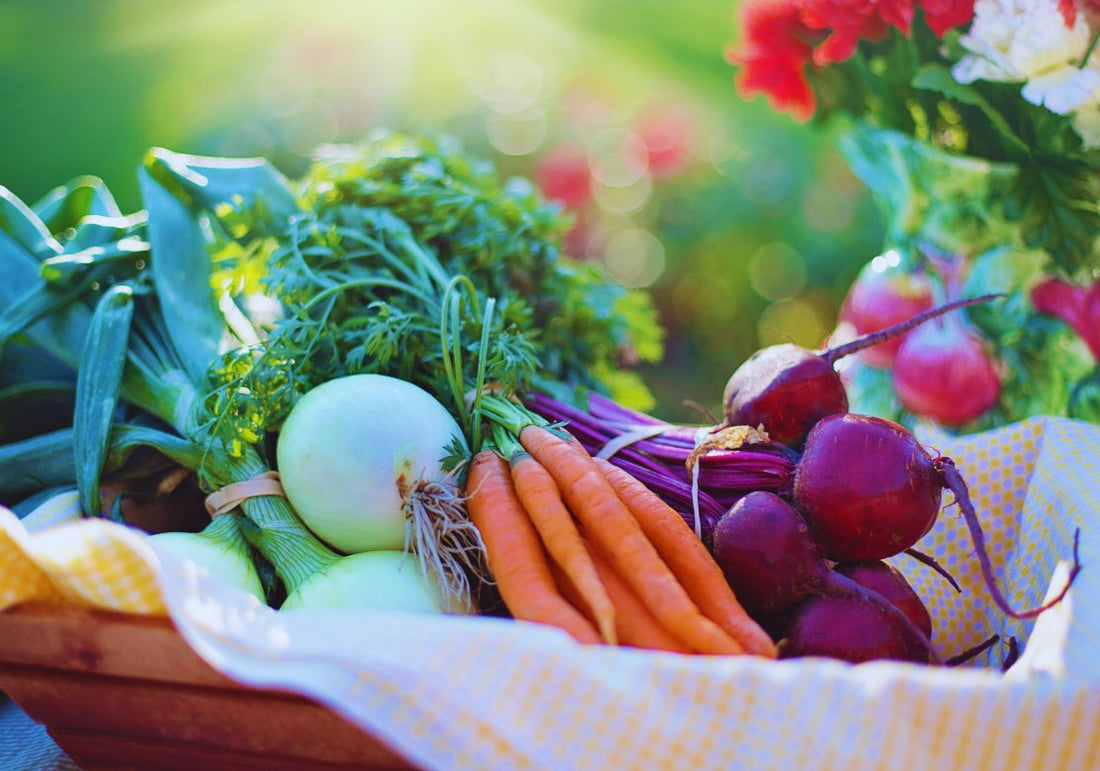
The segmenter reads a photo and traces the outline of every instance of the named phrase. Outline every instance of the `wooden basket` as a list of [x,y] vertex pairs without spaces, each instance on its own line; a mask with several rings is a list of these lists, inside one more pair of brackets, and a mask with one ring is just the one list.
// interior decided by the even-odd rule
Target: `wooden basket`
[[251,688],[226,678],[203,661],[179,635],[170,619],[75,608],[28,605],[0,612],[0,687],[33,719],[43,724],[52,738],[84,771],[139,769],[253,769],[261,771],[300,769],[411,769],[415,766],[384,743],[321,705],[297,694]]

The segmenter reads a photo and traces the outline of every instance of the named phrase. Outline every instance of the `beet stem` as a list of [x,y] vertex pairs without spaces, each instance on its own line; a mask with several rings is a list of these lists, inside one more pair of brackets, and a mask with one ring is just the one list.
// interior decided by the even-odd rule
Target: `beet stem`
[[945,666],[957,666],[966,663],[982,653],[1000,640],[999,634],[994,634],[989,638],[982,642],[948,659],[944,662]]
[[1004,293],[992,293],[976,297],[956,300],[918,314],[909,319],[878,331],[867,333],[847,343],[827,349],[819,354],[828,362],[832,364],[839,359],[897,336],[927,321],[956,309],[986,302],[1004,297]]
[[1078,556],[1079,529],[1075,530],[1073,550],[1073,565],[1065,585],[1054,598],[1034,608],[1024,611],[1018,611],[1012,608],[1004,597],[996,581],[987,551],[983,532],[969,495],[968,487],[951,459],[946,457],[939,457],[934,460],[935,467],[944,479],[945,486],[952,491],[963,514],[974,544],[982,573],[993,600],[1006,615],[1020,620],[1033,618],[1060,602],[1066,594],[1081,568]]
[[1014,636],[1009,636],[1007,640],[1007,651],[1001,665],[1001,671],[1006,672],[1017,662],[1020,653],[1018,639]]
[[932,556],[911,547],[904,551],[904,553],[924,564],[928,566],[947,580],[957,593],[962,593],[962,588],[954,577],[941,565]]

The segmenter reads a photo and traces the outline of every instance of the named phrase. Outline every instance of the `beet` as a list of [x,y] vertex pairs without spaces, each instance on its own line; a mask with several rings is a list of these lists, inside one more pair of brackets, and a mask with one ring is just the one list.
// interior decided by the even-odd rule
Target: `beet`
[[725,386],[723,402],[727,420],[731,425],[764,426],[771,439],[792,446],[799,446],[813,424],[826,415],[847,412],[849,405],[846,389],[831,361],[824,355],[791,343],[768,346],[756,352],[735,371]]
[[833,366],[838,359],[886,341],[951,310],[991,300],[1002,295],[993,294],[951,302],[916,315],[906,321],[860,337],[847,343],[821,351],[814,351],[789,343],[773,345],[757,351],[737,368],[726,383],[723,396],[725,418],[730,425],[763,426],[771,439],[795,448],[801,447],[810,429],[823,417],[847,412],[849,404],[844,384]]
[[[788,653],[792,655],[814,655],[803,651],[832,650],[814,640],[825,633],[818,630],[819,609],[813,598],[823,596],[849,599],[842,605],[863,604],[870,606],[859,616],[867,639],[876,643],[861,654],[854,653],[856,642],[847,639],[848,630],[837,630],[836,649],[846,651],[845,660],[864,655],[870,658],[898,657],[900,648],[911,658],[916,646],[923,650],[923,662],[936,659],[927,636],[907,615],[884,597],[831,568],[801,515],[791,504],[772,492],[757,491],[744,496],[720,518],[714,529],[713,554],[744,609],[762,624],[775,639],[786,640]],[[883,648],[882,640],[894,643]]]
[[871,561],[893,556],[914,545],[933,525],[940,509],[943,481],[927,452],[906,428],[890,420],[870,416],[847,414],[829,416],[818,422],[810,432],[793,480],[793,500],[823,549],[826,558],[836,561]]
[[980,523],[969,496],[969,489],[950,457],[931,457],[907,429],[892,421],[872,416],[846,414],[823,417],[810,431],[793,479],[792,499],[829,561],[869,561],[886,558],[910,549],[930,529],[938,516],[942,490],[950,489],[968,528],[983,577],[994,603],[1006,614],[1014,618],[1032,618],[1060,601],[1079,572],[1078,534],[1074,534],[1073,563],[1066,586],[1053,598],[1030,610],[1018,611],[1009,606],[996,581]]
[[932,621],[927,608],[923,601],[900,571],[888,563],[879,561],[837,564],[834,568],[837,572],[850,578],[860,585],[879,594],[908,616],[929,640],[932,636]]
[[821,586],[821,572],[828,569],[820,547],[811,534],[805,521],[796,509],[776,494],[765,491],[753,491],[737,501],[717,522],[712,532],[712,553],[745,610],[755,617],[774,616],[791,607]]
[[911,625],[901,622],[910,620],[883,599],[855,592],[850,594],[818,595],[806,599],[796,610],[778,646],[779,658],[821,656],[857,663],[875,660],[896,660],[928,664],[935,659],[928,640]]

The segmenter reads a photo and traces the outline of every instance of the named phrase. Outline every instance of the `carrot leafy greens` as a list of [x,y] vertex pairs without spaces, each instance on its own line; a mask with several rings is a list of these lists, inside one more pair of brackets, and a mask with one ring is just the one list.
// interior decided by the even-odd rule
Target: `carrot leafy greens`
[[[476,394],[488,386],[507,395],[523,394],[543,384],[607,391],[612,377],[621,384],[620,356],[656,361],[661,354],[661,335],[651,306],[638,294],[606,279],[592,266],[569,261],[556,246],[569,222],[525,180],[500,181],[491,166],[472,160],[454,143],[386,134],[363,145],[329,149],[293,187],[301,210],[289,216],[268,216],[265,209],[224,204],[216,209],[225,237],[216,255],[220,280],[244,295],[256,293],[278,299],[283,317],[259,332],[257,344],[232,350],[214,373],[220,385],[208,398],[209,411],[219,423],[216,433],[232,441],[275,429],[301,393],[334,376],[367,372],[391,375],[414,382],[438,397],[459,419],[475,448],[481,444]],[[627,387],[645,393],[640,378]]]

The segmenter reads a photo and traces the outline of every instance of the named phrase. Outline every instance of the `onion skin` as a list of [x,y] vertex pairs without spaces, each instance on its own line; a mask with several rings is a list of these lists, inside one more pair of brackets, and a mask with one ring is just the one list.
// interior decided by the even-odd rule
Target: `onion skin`
[[307,527],[333,548],[348,554],[377,549],[403,550],[408,526],[404,500],[419,480],[440,480],[446,476],[442,464],[448,446],[457,438],[465,448],[465,441],[458,423],[431,394],[409,382],[383,375],[359,374],[330,380],[306,393],[293,408],[281,430],[277,446],[278,469],[286,496]]

